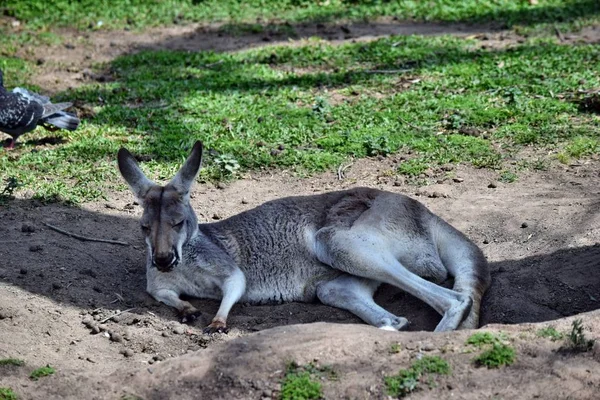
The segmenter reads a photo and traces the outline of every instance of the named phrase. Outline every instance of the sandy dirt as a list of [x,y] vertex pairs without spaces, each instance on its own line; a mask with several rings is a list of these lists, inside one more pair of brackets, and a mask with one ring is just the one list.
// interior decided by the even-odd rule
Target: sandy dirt
[[[202,223],[225,218],[263,202],[288,195],[302,195],[363,185],[404,193],[421,201],[476,242],[490,260],[493,282],[483,302],[482,323],[489,330],[505,332],[517,351],[517,363],[497,371],[472,366],[473,351],[464,344],[469,333],[430,334],[441,317],[417,299],[385,285],[375,299],[388,310],[411,320],[410,332],[390,333],[369,327],[347,312],[322,305],[293,303],[269,306],[235,305],[229,318],[230,334],[202,335],[201,328],[219,307],[216,301],[192,300],[206,317],[190,326],[178,323],[175,313],[145,294],[144,249],[137,221],[142,211],[128,192],[108,192],[108,200],[70,207],[59,204],[42,205],[23,193],[0,210],[0,359],[11,356],[26,361],[23,367],[0,367],[0,387],[10,386],[25,399],[74,398],[107,399],[133,395],[143,399],[190,399],[277,398],[287,362],[331,364],[340,378],[323,382],[325,398],[386,398],[382,375],[393,374],[424,353],[441,355],[449,361],[454,372],[411,397],[416,398],[494,398],[593,399],[600,391],[600,350],[598,344],[588,353],[559,352],[562,343],[536,337],[537,321],[569,332],[571,320],[563,318],[581,313],[588,338],[600,339],[600,310],[600,282],[600,215],[596,212],[600,203],[600,161],[593,160],[568,166],[555,164],[546,171],[520,173],[517,183],[499,183],[497,172],[461,166],[433,172],[428,186],[414,186],[390,176],[403,155],[399,154],[387,158],[356,160],[341,181],[335,172],[302,179],[286,171],[254,174],[219,188],[207,182],[196,185],[191,199]],[[211,27],[178,27],[141,34],[121,32],[122,36],[105,33],[80,38],[72,32],[76,48],[48,51],[35,82],[54,92],[93,78],[82,73],[92,61],[104,61],[145,46],[201,50],[205,47],[185,47],[202,42],[205,34],[219,40],[219,33]],[[214,50],[227,51],[267,42],[257,35],[251,38],[231,36]],[[45,223],[82,235],[129,242],[123,245],[79,241],[50,229]],[[34,382],[27,377],[32,370],[48,364],[56,369],[55,375]],[[460,34],[485,34],[502,42],[500,34],[463,29]],[[369,31],[359,37],[375,37],[397,31]],[[398,355],[388,351],[393,342],[403,345]],[[330,36],[333,41],[359,39]],[[228,47],[231,40],[248,41]],[[406,29],[406,25],[397,24],[395,30]],[[99,325],[99,333],[89,327]]]

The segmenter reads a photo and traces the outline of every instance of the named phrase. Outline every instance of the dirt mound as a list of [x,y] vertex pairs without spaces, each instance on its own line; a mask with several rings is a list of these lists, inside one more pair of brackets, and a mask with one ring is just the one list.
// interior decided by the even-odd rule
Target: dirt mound
[[[386,398],[382,377],[393,375],[422,356],[440,356],[450,364],[450,374],[437,377],[412,395],[413,399],[448,398],[478,399],[499,396],[503,398],[594,399],[600,388],[598,365],[600,361],[600,345],[588,352],[573,352],[561,350],[565,343],[538,337],[537,331],[548,325],[490,326],[485,332],[499,332],[517,353],[516,362],[511,366],[498,369],[476,368],[473,360],[480,350],[465,343],[472,330],[449,334],[385,332],[368,326],[316,323],[275,328],[224,343],[202,351],[167,361],[156,366],[129,371],[120,371],[102,379],[92,373],[82,375],[65,371],[46,379],[36,389],[24,388],[23,393],[30,399],[73,398],[101,399],[116,398],[126,395],[146,399],[263,399],[276,397],[280,390],[286,367],[292,361],[300,365],[324,366],[335,374],[322,379],[324,399],[353,399]],[[600,332],[600,311],[581,316],[586,326],[596,332]],[[573,318],[556,322],[553,326],[559,331],[568,329]]]

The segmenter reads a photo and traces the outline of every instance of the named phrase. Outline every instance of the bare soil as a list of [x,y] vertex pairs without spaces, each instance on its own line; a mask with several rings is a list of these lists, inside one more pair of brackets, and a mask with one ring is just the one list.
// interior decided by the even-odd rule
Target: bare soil
[[[40,204],[24,194],[0,208],[0,358],[13,357],[26,361],[23,367],[0,366],[0,387],[12,387],[23,399],[119,399],[126,395],[147,399],[262,399],[277,398],[288,361],[332,366],[339,379],[323,381],[325,398],[386,398],[383,377],[404,368],[422,354],[439,354],[450,362],[453,372],[414,394],[412,398],[494,398],[593,399],[600,393],[600,345],[585,353],[559,351],[564,341],[555,342],[535,336],[539,327],[551,325],[566,333],[574,316],[583,320],[587,338],[600,340],[600,310],[600,283],[600,216],[597,212],[600,198],[600,161],[594,160],[569,166],[553,165],[548,171],[522,172],[517,183],[499,183],[497,172],[461,166],[432,176],[434,183],[420,187],[390,177],[402,155],[387,158],[359,160],[346,170],[342,180],[333,172],[302,179],[286,171],[251,174],[221,188],[205,182],[195,187],[192,200],[202,222],[225,218],[271,199],[292,195],[302,195],[362,185],[381,188],[417,198],[480,245],[491,264],[493,282],[483,302],[482,323],[488,331],[504,331],[517,351],[517,363],[494,371],[473,366],[474,350],[464,344],[469,332],[431,334],[440,317],[424,303],[391,287],[382,286],[375,299],[390,311],[411,320],[410,332],[392,333],[369,327],[347,312],[322,305],[293,303],[267,306],[235,305],[229,320],[230,334],[202,335],[201,329],[219,307],[216,301],[192,300],[206,316],[191,326],[179,324],[173,311],[145,294],[145,255],[137,220],[142,211],[128,192],[109,192],[107,201],[72,207],[59,204]],[[149,33],[147,42],[123,39],[126,34],[101,33],[82,39],[81,58],[68,56],[79,49],[50,49],[36,82],[53,91],[81,83],[80,72],[70,72],[61,59],[74,64],[73,71],[88,68],[84,49],[91,49],[94,60],[108,60],[125,51],[134,51],[142,46],[166,46],[188,36],[191,43],[203,43],[203,27],[178,27]],[[51,230],[45,223],[85,236],[126,241],[130,245],[84,242]],[[35,382],[27,377],[33,369],[49,364],[57,370],[55,374]],[[234,50],[250,44],[229,47],[224,40],[220,51]],[[402,343],[400,353],[389,352],[393,343]],[[101,332],[93,332],[92,325],[99,325]]]

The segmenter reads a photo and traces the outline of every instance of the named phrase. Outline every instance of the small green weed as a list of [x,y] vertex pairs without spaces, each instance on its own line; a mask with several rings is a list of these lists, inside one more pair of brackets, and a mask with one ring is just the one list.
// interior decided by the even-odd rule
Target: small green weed
[[18,398],[14,391],[10,388],[0,387],[0,400],[17,400]]
[[517,179],[518,178],[517,174],[511,171],[502,171],[500,175],[500,181],[507,183],[514,183]]
[[55,369],[48,365],[47,366],[39,368],[35,370],[30,374],[30,378],[37,381],[39,378],[51,375],[55,373]]
[[288,365],[285,377],[282,383],[281,396],[281,400],[305,400],[320,399],[323,397],[321,383],[315,380],[313,376],[323,371],[335,376],[335,372],[329,367],[324,369],[316,367],[313,363],[304,366],[300,366],[294,362]]
[[394,397],[403,397],[419,389],[419,385],[423,376],[427,374],[433,374],[446,375],[450,373],[450,367],[448,363],[438,356],[425,356],[419,360],[415,361],[411,367],[407,369],[400,370],[397,375],[385,377],[384,379],[388,394]]
[[23,185],[19,183],[19,182],[17,178],[11,176],[6,179],[6,184],[3,190],[0,194],[0,204],[4,204],[8,201],[12,199],[13,199],[13,194],[16,189],[21,186]]
[[485,351],[477,357],[475,359],[476,364],[489,367],[487,368],[497,368],[503,365],[509,365],[513,363],[515,358],[515,350],[510,346],[498,343],[494,343],[491,349]]
[[571,349],[575,351],[583,352],[587,352],[594,346],[595,340],[591,339],[587,339],[583,331],[584,329],[582,319],[578,319],[573,321],[572,325],[572,329],[567,338]]
[[487,332],[477,332],[469,337],[466,342],[466,344],[470,344],[475,346],[480,347],[487,344],[493,344],[499,342],[499,338],[495,335],[491,333]]
[[537,331],[536,335],[539,337],[548,338],[554,341],[560,340],[564,338],[565,336],[564,334],[557,331],[554,327],[550,326],[551,327],[543,328]]
[[393,343],[390,347],[390,353],[395,354],[400,353],[402,348],[400,343]]
[[26,363],[22,360],[13,358],[7,358],[5,359],[0,359],[0,366],[22,366]]
[[217,156],[213,161],[216,166],[218,171],[217,173],[219,178],[228,178],[232,177],[236,175],[240,168],[239,162],[233,156],[226,154]]

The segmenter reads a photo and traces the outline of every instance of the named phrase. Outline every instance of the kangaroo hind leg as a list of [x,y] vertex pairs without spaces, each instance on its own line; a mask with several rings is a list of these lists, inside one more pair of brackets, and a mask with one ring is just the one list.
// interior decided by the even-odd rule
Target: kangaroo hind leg
[[[423,278],[405,267],[391,250],[396,244],[395,240],[390,240],[382,230],[354,226],[352,230],[341,230],[333,228],[323,228],[317,235],[320,248],[319,256],[322,262],[326,263],[337,269],[352,275],[390,284],[399,288],[427,303],[443,316],[435,331],[448,331],[457,329],[465,317],[469,314],[472,304],[470,296],[442,287]],[[420,271],[420,265],[411,265],[413,271]],[[437,262],[441,265],[441,260],[436,258]]]
[[344,274],[332,280],[320,284],[317,288],[317,295],[320,301],[324,304],[343,309],[351,312],[367,323],[381,329],[397,331],[405,329],[408,325],[408,320],[402,317],[398,317],[384,309],[373,301],[373,296],[375,291],[379,285],[379,282]]

